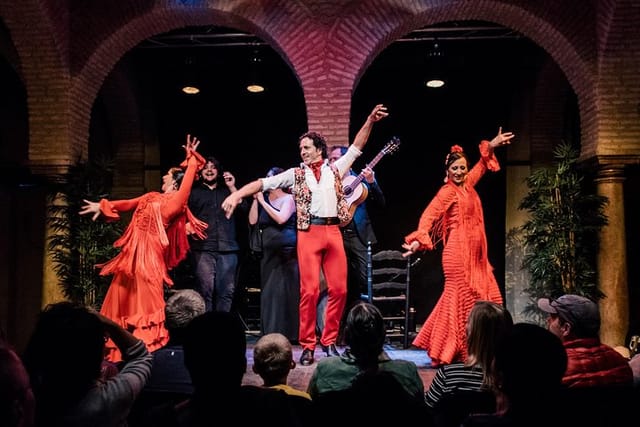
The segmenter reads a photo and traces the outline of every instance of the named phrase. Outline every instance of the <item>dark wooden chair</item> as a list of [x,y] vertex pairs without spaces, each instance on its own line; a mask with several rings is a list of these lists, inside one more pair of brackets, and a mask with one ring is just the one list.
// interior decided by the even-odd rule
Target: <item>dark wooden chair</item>
[[369,244],[368,251],[368,283],[367,294],[362,296],[362,298],[378,307],[381,311],[387,327],[386,334],[388,339],[401,338],[404,349],[409,347],[410,327],[411,323],[410,314],[410,281],[411,257],[403,257],[402,252],[395,250],[382,250],[373,254]]

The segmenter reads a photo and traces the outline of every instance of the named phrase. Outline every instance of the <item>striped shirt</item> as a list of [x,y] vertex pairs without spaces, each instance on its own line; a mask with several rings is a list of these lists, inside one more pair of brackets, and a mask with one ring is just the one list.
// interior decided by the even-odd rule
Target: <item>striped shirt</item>
[[440,366],[437,371],[429,388],[425,394],[425,401],[428,407],[433,408],[437,405],[438,401],[446,395],[451,394],[457,391],[480,391],[482,387],[483,377],[483,371],[479,366],[467,367],[462,362],[458,362]]

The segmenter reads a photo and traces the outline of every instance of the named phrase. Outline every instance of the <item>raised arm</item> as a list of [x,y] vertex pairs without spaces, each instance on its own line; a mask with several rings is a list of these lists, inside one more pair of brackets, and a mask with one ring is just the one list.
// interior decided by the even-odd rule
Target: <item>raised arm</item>
[[388,116],[387,108],[382,104],[377,104],[367,118],[365,122],[356,135],[352,144],[361,151],[367,143],[370,133],[374,123]]
[[165,219],[171,217],[182,210],[187,203],[195,177],[199,169],[203,167],[205,163],[205,159],[196,151],[200,143],[198,138],[187,135],[186,145],[183,145],[186,152],[186,160],[180,165],[184,167],[186,162],[186,170],[179,189],[173,195],[171,200],[162,210],[162,214]]
[[516,136],[511,132],[502,132],[502,127],[500,127],[498,133],[491,141],[483,140],[479,145],[479,149],[481,158],[470,171],[466,179],[466,183],[471,186],[475,186],[487,170],[494,172],[500,171],[500,166],[497,158],[494,153],[495,148],[511,144],[511,140]]
[[204,160],[201,155],[197,153],[197,149],[200,143],[200,141],[195,137],[191,138],[191,136],[187,135],[186,145],[182,145],[186,152],[186,156],[187,168],[180,187],[176,193],[178,198],[185,203],[186,203],[190,193],[197,171],[204,166]]

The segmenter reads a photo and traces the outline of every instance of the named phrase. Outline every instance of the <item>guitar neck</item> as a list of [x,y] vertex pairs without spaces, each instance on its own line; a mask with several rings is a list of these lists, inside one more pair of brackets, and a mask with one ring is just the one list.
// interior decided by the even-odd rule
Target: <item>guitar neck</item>
[[[372,169],[382,158],[385,154],[385,150],[382,150],[373,158],[371,162],[367,164],[368,167]],[[364,179],[364,174],[362,171],[348,187],[352,190],[354,190]]]

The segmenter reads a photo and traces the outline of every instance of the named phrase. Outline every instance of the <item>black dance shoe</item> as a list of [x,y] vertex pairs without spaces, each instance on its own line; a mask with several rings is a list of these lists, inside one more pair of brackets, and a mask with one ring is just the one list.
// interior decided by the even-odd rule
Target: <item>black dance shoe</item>
[[300,364],[304,366],[308,366],[313,364],[314,362],[314,351],[309,349],[304,349],[300,358]]
[[321,344],[322,349],[325,353],[327,357],[330,357],[335,356],[339,358],[340,354],[335,345],[336,344],[330,344],[329,346],[325,346]]

